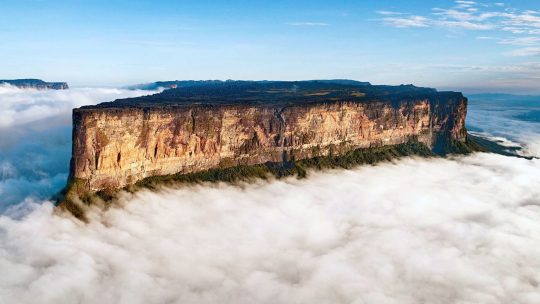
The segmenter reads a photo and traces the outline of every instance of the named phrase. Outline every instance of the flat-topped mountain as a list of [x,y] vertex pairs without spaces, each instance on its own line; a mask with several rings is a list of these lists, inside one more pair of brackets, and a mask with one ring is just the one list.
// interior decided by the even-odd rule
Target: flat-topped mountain
[[211,174],[212,178],[230,178],[232,170],[237,167],[244,175],[255,167],[259,175],[263,172],[302,172],[302,167],[335,165],[346,167],[361,163],[413,154],[428,155],[470,151],[465,126],[467,99],[459,92],[439,92],[434,89],[416,87],[411,85],[393,86],[372,85],[365,83],[325,81],[228,81],[166,90],[158,94],[135,98],[122,99],[93,106],[87,106],[73,110],[73,153],[71,165],[70,185],[77,185],[78,192],[85,193],[120,188],[158,177],[171,176],[176,178],[192,174]]
[[0,80],[0,84],[4,83],[21,88],[29,88],[41,90],[52,89],[58,90],[62,90],[69,89],[68,83],[64,82],[46,82],[42,80],[38,79],[16,79],[12,80]]

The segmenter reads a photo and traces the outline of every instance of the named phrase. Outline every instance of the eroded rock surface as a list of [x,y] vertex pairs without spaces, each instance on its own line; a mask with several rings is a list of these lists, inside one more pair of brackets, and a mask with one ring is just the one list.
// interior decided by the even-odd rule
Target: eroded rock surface
[[[339,154],[356,149],[404,143],[414,138],[441,154],[447,142],[466,140],[465,120],[467,101],[461,93],[428,90],[420,92],[383,90],[384,94],[372,94],[375,88],[336,85],[303,91],[301,83],[284,83],[285,88],[291,88],[287,95],[271,91],[284,89],[263,87],[263,94],[250,99],[240,98],[235,102],[234,94],[222,93],[224,97],[199,95],[182,91],[165,93],[166,102],[160,103],[159,94],[146,98],[126,100],[73,110],[73,153],[70,177],[82,180],[89,191],[123,187],[150,176],[195,172],[213,168],[255,164]],[[198,102],[193,101],[193,96],[197,97]]]

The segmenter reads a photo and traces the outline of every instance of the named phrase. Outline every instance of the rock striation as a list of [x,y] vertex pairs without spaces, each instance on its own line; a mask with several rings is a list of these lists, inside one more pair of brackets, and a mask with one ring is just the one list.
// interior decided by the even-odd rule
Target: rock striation
[[46,82],[42,80],[38,79],[16,79],[14,80],[0,80],[0,84],[4,83],[21,88],[27,89],[29,88],[41,90],[53,89],[58,90],[62,90],[69,89],[68,83],[64,82]]
[[230,81],[192,87],[171,89],[158,94],[73,109],[73,151],[70,178],[78,181],[89,192],[123,187],[149,177],[181,173],[185,174],[216,168],[229,168],[234,166],[284,162],[345,153],[352,150],[402,144],[412,140],[420,142],[436,153],[444,155],[453,143],[464,143],[467,139],[465,124],[467,100],[460,92],[444,92],[411,86],[376,86],[367,84],[341,83],[324,81],[276,82],[246,82]]

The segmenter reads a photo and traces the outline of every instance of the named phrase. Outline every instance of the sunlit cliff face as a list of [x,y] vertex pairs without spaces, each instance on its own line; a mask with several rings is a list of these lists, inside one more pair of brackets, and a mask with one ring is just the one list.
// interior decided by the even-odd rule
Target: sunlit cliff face
[[[48,116],[3,128],[3,132],[25,131],[0,148],[2,168],[0,191],[4,213],[0,218],[0,303],[79,303],[296,303],[539,303],[540,297],[540,161],[485,154],[445,159],[408,159],[344,171],[311,172],[305,180],[289,179],[240,185],[212,184],[122,195],[118,206],[107,211],[90,210],[88,225],[71,217],[54,213],[52,203],[39,199],[37,183],[52,193],[55,178],[65,182],[69,148],[55,152],[53,143],[69,146],[69,108],[76,105],[55,100],[49,104],[53,111],[61,105],[67,110],[55,120]],[[526,132],[534,133],[533,125],[528,124]],[[5,109],[16,110],[18,102]],[[30,99],[34,93],[20,92]],[[13,180],[26,182],[13,186]]]

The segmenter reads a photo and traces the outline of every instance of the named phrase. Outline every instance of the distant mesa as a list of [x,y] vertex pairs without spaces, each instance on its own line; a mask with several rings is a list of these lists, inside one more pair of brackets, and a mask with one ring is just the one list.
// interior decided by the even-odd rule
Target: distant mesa
[[[210,86],[215,85],[219,86],[228,83],[246,83],[265,84],[278,83],[282,83],[282,81],[272,81],[268,80],[258,81],[242,81],[228,80],[224,81],[220,80],[175,80],[173,81],[160,81],[149,83],[139,84],[133,85],[128,87],[128,89],[137,90],[147,90],[170,89],[182,88],[195,87],[206,87]],[[331,84],[345,85],[360,86],[367,86],[372,85],[368,82],[362,82],[353,80],[343,79],[331,79],[327,80],[310,80],[313,82]],[[310,81],[301,81],[304,82],[310,82]]]
[[66,82],[46,82],[40,79],[15,79],[13,80],[0,80],[0,84],[8,84],[20,88],[27,89],[50,90],[48,89],[61,90],[65,90],[70,88]]

